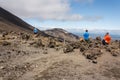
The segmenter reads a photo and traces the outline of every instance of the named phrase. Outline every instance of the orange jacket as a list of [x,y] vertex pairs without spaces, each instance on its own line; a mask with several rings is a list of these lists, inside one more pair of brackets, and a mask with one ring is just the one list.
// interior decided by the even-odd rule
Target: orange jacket
[[111,36],[109,35],[105,35],[104,38],[105,42],[109,44],[111,40]]

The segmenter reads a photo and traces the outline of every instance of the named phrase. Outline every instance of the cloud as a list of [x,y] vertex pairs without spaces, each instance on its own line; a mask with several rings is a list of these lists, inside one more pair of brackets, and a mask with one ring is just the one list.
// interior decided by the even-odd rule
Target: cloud
[[46,17],[50,18],[56,16],[54,17],[65,14],[69,11],[70,7],[69,9],[69,5],[67,1],[67,0],[66,1],[62,0],[3,0],[5,1],[1,0],[0,1],[1,1],[0,5],[4,8],[10,11],[19,16],[26,17],[40,17],[45,18],[43,17],[47,18]]
[[[97,20],[99,18],[93,17],[89,17],[89,19],[80,15],[81,14],[69,14],[69,13],[71,10],[70,3],[71,5],[70,0],[0,0],[0,6],[16,15],[22,18],[37,18],[43,20],[60,20],[71,21],[86,20],[90,20],[88,21],[95,19],[93,20]],[[77,1],[85,1],[90,2],[94,0],[74,0]]]

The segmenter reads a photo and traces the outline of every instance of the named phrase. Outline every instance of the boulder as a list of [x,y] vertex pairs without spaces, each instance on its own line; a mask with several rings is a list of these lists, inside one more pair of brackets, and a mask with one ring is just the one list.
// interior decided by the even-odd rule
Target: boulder
[[106,46],[106,51],[109,52],[113,51],[112,50],[112,49],[109,45],[107,48]]
[[68,44],[69,45],[66,45],[63,49],[63,51],[64,53],[73,52],[74,50],[72,46]]
[[92,63],[97,64],[97,60],[93,60]]
[[84,45],[80,45],[80,52],[83,52],[87,50],[88,48],[88,47]]
[[4,31],[3,33],[2,31],[2,37],[6,37],[4,36],[8,35],[8,32]]
[[57,47],[55,48],[57,52],[58,51],[62,48],[60,47]]
[[51,48],[55,48],[56,47],[56,43],[54,42],[49,42],[49,43],[48,47]]
[[96,37],[97,42],[98,41],[101,41],[102,40],[100,36]]
[[21,34],[21,38],[24,40],[29,40],[30,39],[30,35],[28,34]]
[[56,46],[56,42],[52,39],[51,38],[48,44],[48,47],[51,48],[55,48]]
[[95,41],[94,46],[96,48],[100,48],[101,46],[101,41]]
[[71,46],[75,49],[81,48],[80,47],[81,43],[79,42],[74,42],[70,43]]
[[120,55],[120,50],[118,49],[113,50],[111,52],[112,56],[116,56]]
[[92,48],[94,49],[90,49],[83,53],[84,56],[88,59],[94,60],[98,58],[102,53],[102,51],[98,48]]
[[35,41],[30,43],[29,44],[37,48],[40,47],[44,47],[44,46],[41,39],[39,39]]

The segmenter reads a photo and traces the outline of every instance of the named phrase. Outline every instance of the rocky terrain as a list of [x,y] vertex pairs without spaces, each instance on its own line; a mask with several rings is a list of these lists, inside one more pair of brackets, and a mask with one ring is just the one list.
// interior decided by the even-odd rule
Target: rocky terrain
[[[67,32],[61,29],[53,29],[53,33],[51,34],[50,34],[52,30],[50,30],[45,32],[41,31],[37,34],[36,35],[32,33],[32,29],[34,28],[23,21],[10,13],[5,11],[4,9],[0,8],[0,80],[120,80],[120,41],[118,40],[113,41],[108,45],[102,45],[101,42],[102,39],[100,37],[96,37],[96,39],[91,39],[88,43],[81,39],[75,38],[75,35],[70,34]],[[14,17],[11,21],[11,16]],[[58,36],[56,33],[59,32]]]
[[26,33],[21,34],[17,34],[9,33],[3,36],[3,33],[0,33],[0,80],[89,80],[119,80],[120,78],[120,41],[116,40],[117,41],[112,41],[110,45],[104,46],[101,44],[101,40],[98,36],[95,40],[91,39],[89,43],[87,43],[83,40],[79,41],[66,43],[64,45],[64,42],[59,42],[58,40],[51,38],[40,36],[36,37],[36,35],[32,34],[24,34]]

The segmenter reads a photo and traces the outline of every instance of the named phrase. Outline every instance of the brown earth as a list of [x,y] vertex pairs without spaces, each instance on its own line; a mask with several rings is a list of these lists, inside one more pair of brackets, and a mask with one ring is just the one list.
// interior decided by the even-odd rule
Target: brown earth
[[[106,46],[103,46],[100,42],[100,41],[95,40],[91,40],[91,42],[87,43],[83,41],[81,42],[77,42],[69,44],[64,44],[63,46],[63,42],[59,42],[55,41],[54,47],[50,48],[48,45],[52,44],[51,39],[50,39],[46,37],[37,37],[34,35],[30,35],[31,37],[27,39],[25,39],[21,37],[23,35],[10,34],[10,33],[4,37],[0,33],[0,80],[120,80],[120,52],[119,41],[113,41],[110,45]],[[67,45],[71,46],[75,45],[72,51],[69,52],[69,48],[64,46]],[[68,48],[68,52],[64,53],[63,50],[64,48]],[[79,46],[75,44],[79,44],[81,46]],[[113,55],[113,53],[115,54],[117,55]]]

